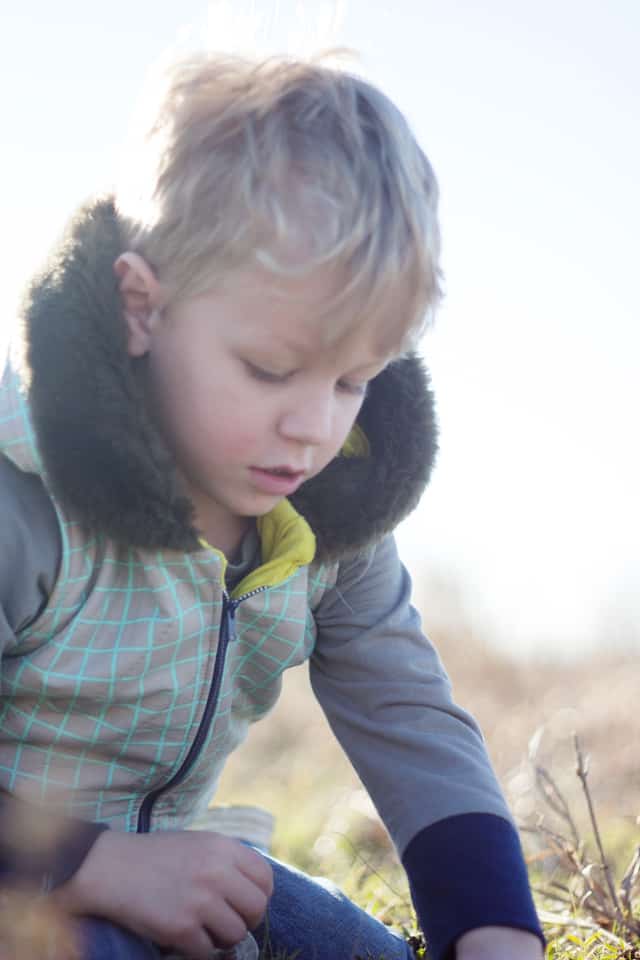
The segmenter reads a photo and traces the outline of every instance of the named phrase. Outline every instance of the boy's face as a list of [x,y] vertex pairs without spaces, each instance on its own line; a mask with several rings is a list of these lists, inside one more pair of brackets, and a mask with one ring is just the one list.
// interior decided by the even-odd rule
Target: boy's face
[[263,515],[321,470],[338,453],[353,424],[363,400],[367,381],[379,373],[390,357],[379,348],[380,324],[366,322],[327,346],[322,334],[327,321],[319,315],[334,289],[329,273],[322,270],[307,278],[276,278],[256,268],[237,272],[225,288],[169,306],[150,327],[148,339],[149,369],[154,400],[165,436],[176,457],[187,492],[195,506],[197,525],[207,540],[227,553],[236,547],[251,517]]

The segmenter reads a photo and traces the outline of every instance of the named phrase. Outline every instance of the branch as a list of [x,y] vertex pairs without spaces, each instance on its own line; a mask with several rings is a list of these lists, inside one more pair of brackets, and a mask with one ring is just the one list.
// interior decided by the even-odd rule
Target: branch
[[607,885],[611,901],[620,922],[625,923],[618,897],[614,885],[609,864],[605,855],[593,804],[587,781],[588,771],[588,764],[582,752],[578,735],[574,733],[574,744],[577,764],[576,772],[581,782],[588,808],[589,814]]

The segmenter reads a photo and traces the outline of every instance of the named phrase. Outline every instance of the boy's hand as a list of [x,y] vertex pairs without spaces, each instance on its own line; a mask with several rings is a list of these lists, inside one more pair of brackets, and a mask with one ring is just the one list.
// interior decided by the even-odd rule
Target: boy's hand
[[459,938],[456,943],[456,960],[517,960],[543,960],[543,948],[540,939],[532,933],[514,928],[494,926],[472,929]]
[[182,831],[140,835],[105,831],[98,838],[80,868],[67,883],[51,894],[52,900],[71,915],[100,915],[164,946],[170,947],[196,960],[210,960],[214,946],[229,947],[236,944],[263,919],[273,886],[272,869],[264,858],[242,843],[208,831]]

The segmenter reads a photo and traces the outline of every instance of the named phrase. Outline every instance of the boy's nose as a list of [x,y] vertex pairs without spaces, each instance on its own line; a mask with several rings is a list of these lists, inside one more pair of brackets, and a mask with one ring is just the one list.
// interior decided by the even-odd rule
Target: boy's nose
[[333,407],[332,398],[309,392],[300,398],[280,417],[279,428],[281,435],[287,439],[311,446],[317,446],[327,442],[331,438],[333,421]]

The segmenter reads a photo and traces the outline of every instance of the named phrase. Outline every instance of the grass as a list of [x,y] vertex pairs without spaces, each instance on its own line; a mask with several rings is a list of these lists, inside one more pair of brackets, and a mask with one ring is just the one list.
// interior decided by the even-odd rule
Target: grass
[[[610,656],[595,654],[576,663],[521,662],[499,653],[460,622],[454,628],[444,623],[435,638],[451,676],[457,698],[478,717],[487,739],[490,753],[519,823],[538,905],[548,942],[546,960],[640,960],[640,939],[617,917],[600,864],[604,860],[609,866],[616,891],[633,866],[631,862],[640,841],[637,819],[640,793],[640,768],[637,761],[640,726],[634,658],[622,652]],[[309,691],[304,669],[287,675],[283,699],[266,722],[255,726],[247,743],[227,767],[217,801],[261,804],[277,814],[274,855],[312,873],[330,876],[362,907],[411,936],[420,956],[424,955],[403,872],[368,798],[337,745]],[[598,848],[583,783],[577,773],[572,731],[578,729],[593,757],[587,783],[606,858]],[[553,780],[556,804],[569,810],[573,831],[548,801],[542,770]],[[635,877],[630,895],[629,918],[640,916],[640,894]],[[547,829],[563,838],[564,852],[549,849]]]
[[574,736],[576,773],[582,788],[591,828],[590,842],[583,838],[570,805],[548,770],[531,757],[536,784],[547,809],[538,813],[535,824],[527,830],[538,841],[537,870],[532,870],[534,890],[539,894],[541,919],[546,923],[549,935],[548,958],[592,958],[596,960],[640,958],[640,847],[636,845],[626,863],[618,851],[617,857],[607,850],[588,782],[588,761],[578,737]]

